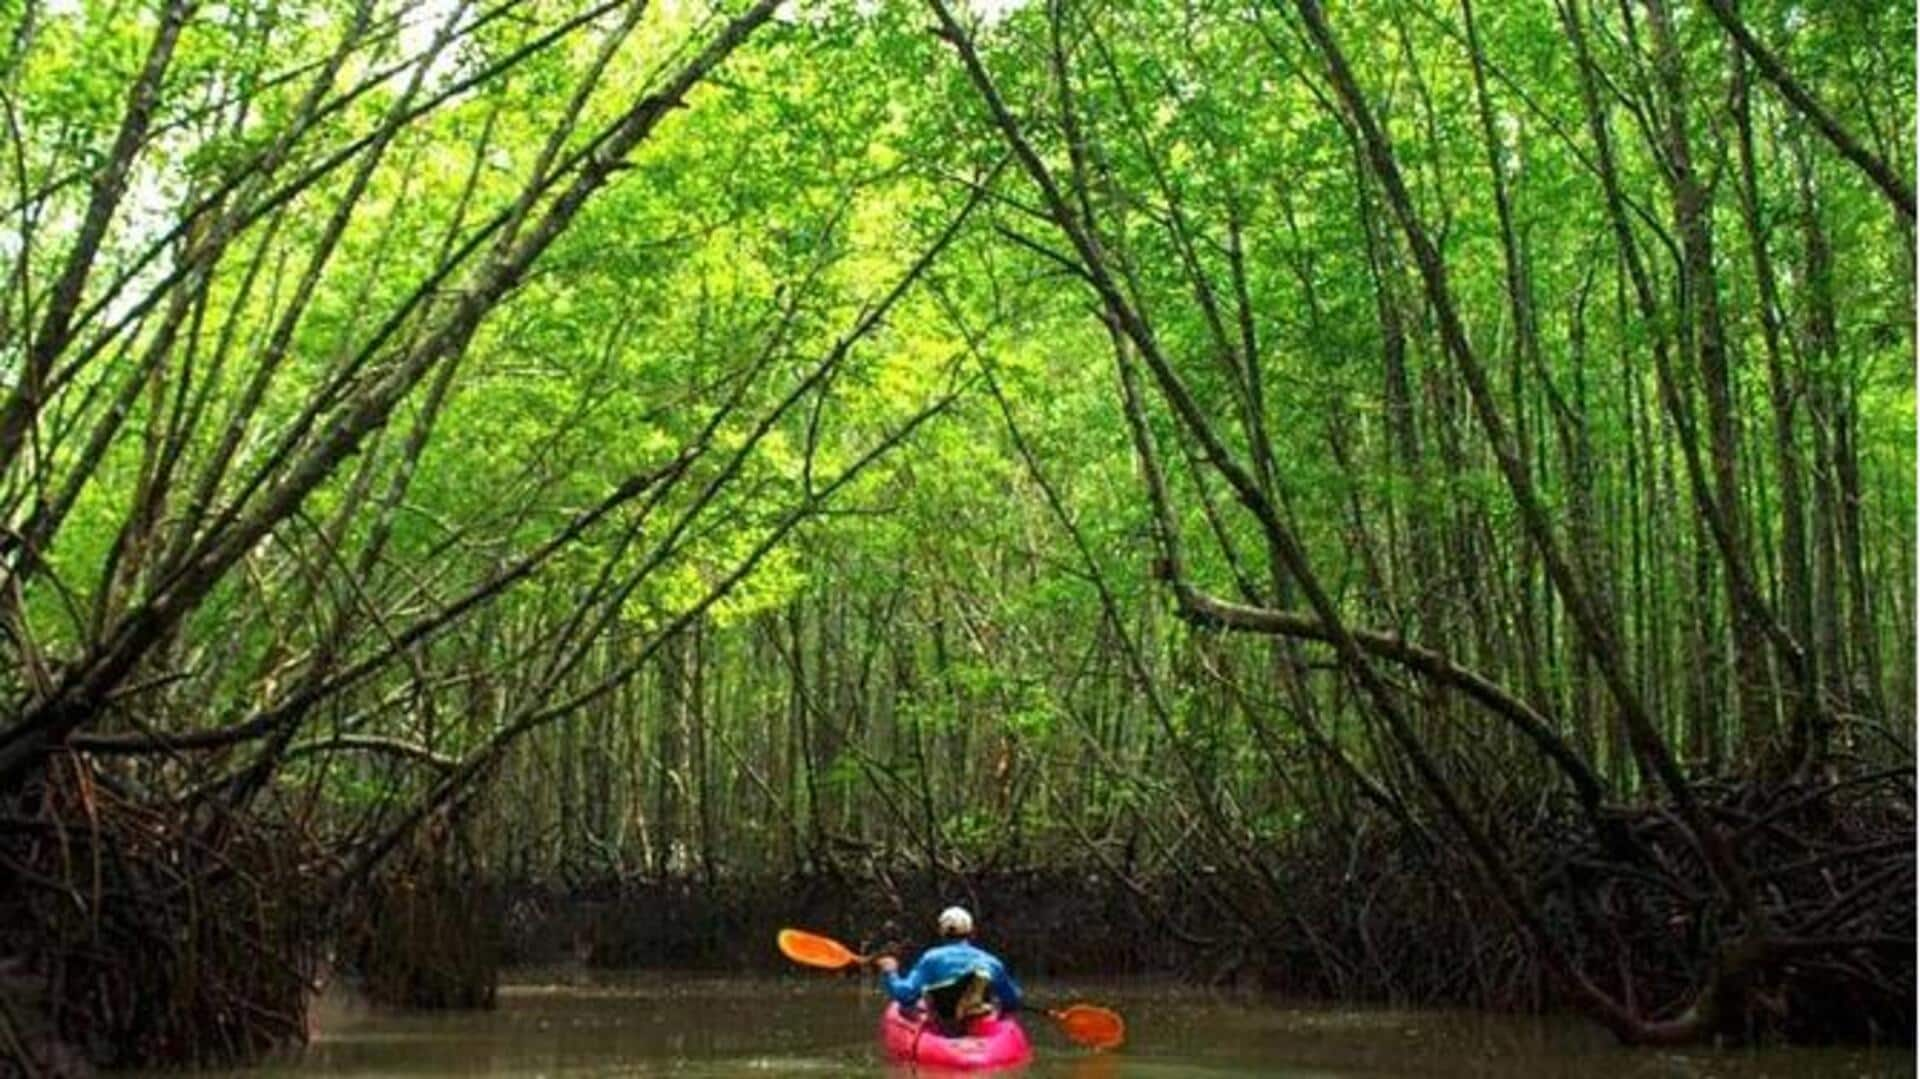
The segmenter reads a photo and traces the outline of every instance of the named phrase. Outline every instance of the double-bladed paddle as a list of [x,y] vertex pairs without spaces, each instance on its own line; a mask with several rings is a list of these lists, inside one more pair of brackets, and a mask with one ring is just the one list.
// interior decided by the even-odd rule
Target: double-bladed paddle
[[[1060,1024],[1067,1037],[1076,1044],[1095,1049],[1115,1048],[1125,1040],[1125,1024],[1121,1016],[1111,1009],[1091,1004],[1074,1004],[1062,1009],[1037,1009]],[[866,966],[876,957],[858,954],[836,940],[817,934],[795,929],[782,929],[776,937],[780,951],[796,963],[824,970],[840,970],[855,965]]]

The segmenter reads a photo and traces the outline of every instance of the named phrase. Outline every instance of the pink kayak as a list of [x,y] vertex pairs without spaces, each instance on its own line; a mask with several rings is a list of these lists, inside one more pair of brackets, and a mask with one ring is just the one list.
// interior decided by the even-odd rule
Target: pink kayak
[[898,1061],[937,1068],[969,1070],[1011,1067],[1026,1063],[1032,1054],[1027,1036],[1016,1018],[1000,1015],[972,1020],[965,1036],[949,1037],[920,1017],[904,1014],[897,1003],[889,1003],[881,1020],[881,1039],[888,1056]]

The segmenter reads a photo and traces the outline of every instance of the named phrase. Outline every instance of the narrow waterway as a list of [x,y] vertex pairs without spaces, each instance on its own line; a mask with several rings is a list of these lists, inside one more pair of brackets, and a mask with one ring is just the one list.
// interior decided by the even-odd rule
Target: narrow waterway
[[[592,977],[523,977],[503,987],[497,1010],[479,1013],[396,1013],[367,1008],[336,992],[316,1011],[317,1035],[302,1053],[234,1076],[878,1076],[909,1073],[883,1062],[874,1037],[881,998],[867,981],[830,976],[769,979],[684,977],[652,973]],[[1450,1012],[1292,1007],[1151,984],[1035,984],[1029,992],[1061,1001],[1092,1000],[1120,1009],[1129,1020],[1130,1043],[1118,1053],[1094,1055],[1075,1049],[1044,1019],[1028,1020],[1038,1055],[1022,1075],[1079,1079],[1191,1076],[1264,1076],[1291,1079],[1409,1076],[1550,1079],[1824,1079],[1914,1075],[1915,1056],[1906,1050],[1769,1050],[1677,1053],[1624,1050],[1588,1023]]]

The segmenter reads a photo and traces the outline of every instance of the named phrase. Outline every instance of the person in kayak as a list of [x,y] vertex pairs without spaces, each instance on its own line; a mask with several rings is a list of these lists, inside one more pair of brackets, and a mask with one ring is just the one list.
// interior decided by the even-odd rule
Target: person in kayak
[[900,976],[898,959],[884,955],[876,961],[889,996],[907,1010],[927,1006],[945,1033],[960,1034],[971,1019],[992,1014],[997,1006],[1002,1013],[1020,1009],[1023,999],[1021,990],[999,958],[971,943],[975,925],[969,911],[956,905],[941,912],[937,924],[942,943],[924,952],[907,975]]

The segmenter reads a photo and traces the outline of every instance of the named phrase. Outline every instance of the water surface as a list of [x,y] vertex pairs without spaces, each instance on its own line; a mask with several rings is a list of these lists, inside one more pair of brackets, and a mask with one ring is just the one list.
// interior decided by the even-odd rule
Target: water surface
[[[870,981],[826,975],[770,979],[648,974],[524,979],[504,985],[496,1011],[480,1013],[394,1013],[360,1006],[337,994],[321,1002],[314,1042],[298,1055],[236,1076],[467,1076],[567,1077],[738,1076],[898,1077],[912,1071],[884,1063],[874,1038],[882,999]],[[1084,998],[1120,1009],[1129,1021],[1130,1043],[1116,1054],[1092,1055],[1073,1047],[1044,1019],[1029,1019],[1037,1059],[1018,1074],[1033,1079],[1140,1079],[1181,1076],[1347,1079],[1394,1076],[1529,1079],[1835,1079],[1914,1075],[1914,1055],[1900,1050],[1767,1050],[1660,1052],[1622,1049],[1596,1027],[1578,1020],[1484,1016],[1476,1013],[1288,1006],[1182,988],[1135,983],[1031,984],[1029,993],[1062,1002]]]

